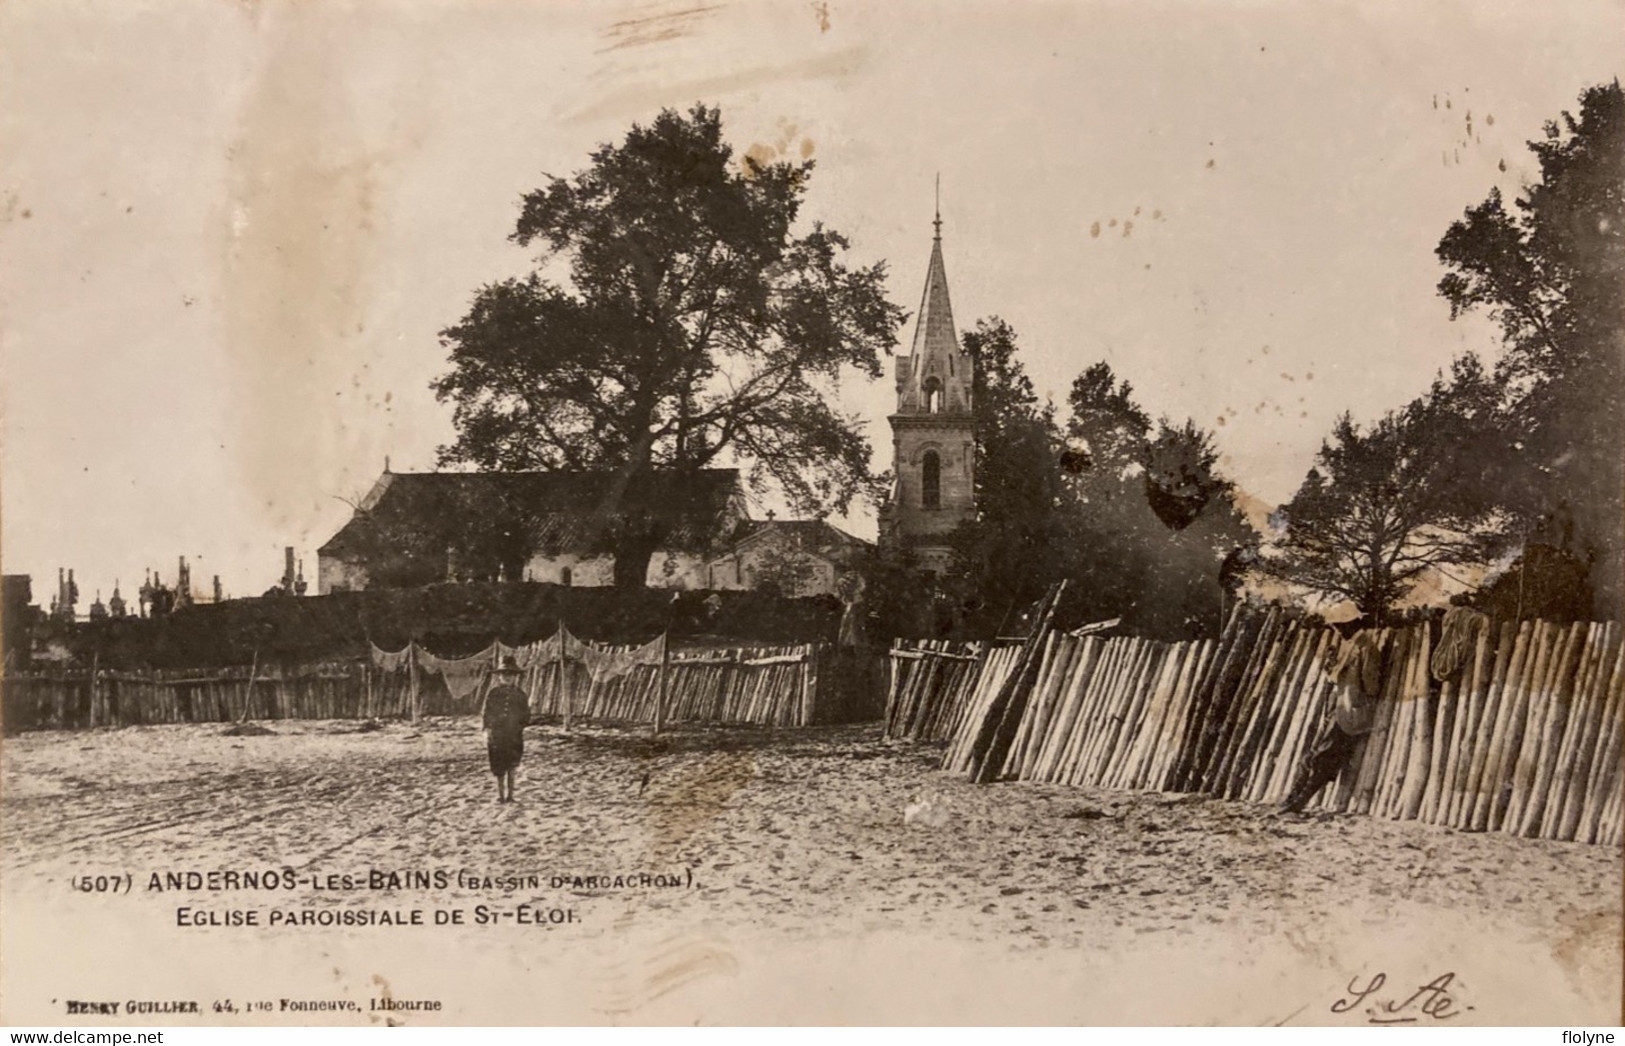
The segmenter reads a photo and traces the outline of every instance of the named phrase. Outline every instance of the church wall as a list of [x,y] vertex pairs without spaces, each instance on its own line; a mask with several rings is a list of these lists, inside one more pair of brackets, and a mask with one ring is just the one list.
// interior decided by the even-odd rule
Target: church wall
[[[614,584],[614,558],[605,555],[585,556],[574,554],[562,554],[557,556],[535,555],[526,563],[519,579],[530,582],[564,584],[563,571],[569,569],[571,587],[606,587]],[[650,560],[646,581],[650,588],[685,590],[702,587],[707,564],[703,557],[690,553],[657,553]],[[370,574],[365,565],[358,561],[329,556],[318,556],[317,594],[366,590],[370,585]]]
[[[720,557],[707,563],[695,579],[695,587],[729,591],[754,589],[763,570],[772,566],[777,558],[787,552],[784,546],[760,542],[748,548]],[[817,553],[791,547],[790,552],[807,558],[807,576],[797,591],[782,593],[787,596],[802,597],[835,593],[835,582],[838,575],[837,564]]]
[[534,555],[527,561],[522,575],[524,580],[544,583],[565,584],[564,572],[567,568],[570,572],[569,586],[574,587],[598,587],[613,584],[613,560],[606,556],[583,556],[571,553],[555,555]]
[[[584,556],[574,554],[562,554],[554,556],[536,555],[525,564],[524,580],[546,583],[564,584],[563,570],[570,569],[570,587],[603,587],[614,585],[614,558],[606,555]],[[684,590],[697,587],[693,580],[705,565],[702,557],[686,552],[676,553],[656,552],[650,559],[645,583],[652,588]]]
[[[946,534],[974,516],[973,445],[966,420],[965,427],[956,431],[936,431],[899,428],[896,446],[898,496],[893,512],[900,534],[909,536]],[[922,464],[926,451],[935,449],[939,455],[941,467],[939,487],[941,507],[935,510],[924,508]]]
[[705,566],[705,559],[701,556],[685,552],[670,553],[658,552],[651,558],[646,582],[650,587],[679,590],[686,590],[701,587],[697,582]]

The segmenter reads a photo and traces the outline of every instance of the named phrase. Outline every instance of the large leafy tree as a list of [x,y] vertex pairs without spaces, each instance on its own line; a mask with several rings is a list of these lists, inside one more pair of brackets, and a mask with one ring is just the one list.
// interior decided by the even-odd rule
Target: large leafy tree
[[1235,508],[1231,484],[1219,474],[1212,436],[1189,420],[1177,426],[1166,419],[1156,420],[1138,402],[1128,381],[1120,380],[1106,362],[1085,368],[1069,390],[1068,450],[1063,456],[1068,486],[1074,496],[1066,519],[1067,547],[1072,550],[1069,573],[1090,617],[1122,616],[1128,624],[1163,635],[1195,635],[1215,630],[1222,617],[1224,594],[1219,574],[1228,556],[1257,544],[1258,535]]
[[995,316],[981,320],[962,336],[963,347],[974,364],[972,398],[975,427],[975,467],[977,519],[961,528],[955,537],[962,569],[984,610],[995,619],[1042,596],[1047,585],[1063,575],[1064,565],[1055,555],[1062,536],[1057,513],[1067,496],[1058,462],[1061,442],[1052,407],[1040,400],[1019,359],[1017,334],[1007,322]]
[[1129,483],[1142,470],[1153,421],[1134,399],[1132,386],[1125,380],[1119,381],[1109,365],[1102,361],[1088,367],[1075,379],[1068,396],[1071,415],[1066,426],[1072,449],[1068,457],[1069,471],[1080,478],[1083,487],[1102,496],[1114,493]]
[[742,464],[757,490],[774,489],[804,513],[844,510],[871,482],[870,447],[856,418],[839,412],[833,393],[843,373],[876,378],[905,317],[884,295],[884,264],[853,268],[844,260],[849,241],[819,223],[799,232],[796,223],[814,165],[737,160],[723,138],[720,111],[700,105],[685,115],[668,109],[647,126],[634,125],[621,143],[599,147],[586,169],[526,194],[512,240],[540,252],[533,273],[482,287],[464,319],[442,332],[452,369],[433,384],[438,396],[453,405],[457,440],[441,450],[442,463],[505,470],[552,468],[613,470],[615,477],[595,515],[604,541],[614,552],[617,584],[641,585],[651,556],[666,536],[657,513],[636,514],[625,508],[626,492],[653,469],[690,470]]
[[963,336],[966,349],[976,362],[975,387],[978,519],[957,534],[963,565],[983,597],[986,626],[997,625],[1009,611],[1032,602],[1056,579],[1072,580],[1061,616],[1070,622],[1118,617],[1135,630],[1171,637],[1212,632],[1220,618],[1219,570],[1226,555],[1257,537],[1234,508],[1209,435],[1192,424],[1155,423],[1105,362],[1088,367],[1073,384],[1068,399],[1069,415],[1063,431],[1051,406],[1040,401],[1021,365],[1015,332],[1005,322],[990,318]]
[[1191,418],[1178,427],[1165,420],[1160,421],[1156,437],[1146,443],[1144,451],[1144,487],[1148,504],[1165,526],[1172,530],[1182,530],[1194,523],[1215,498],[1229,496],[1234,486],[1217,471],[1219,455],[1211,433],[1199,428]]
[[1212,434],[1189,419],[1177,426],[1164,416],[1155,423],[1135,399],[1129,382],[1119,380],[1106,362],[1099,362],[1086,369],[1074,382],[1069,394],[1068,447],[1061,459],[1076,488],[1086,501],[1105,502],[1120,500],[1137,505],[1141,498],[1165,529],[1180,532],[1201,518],[1211,503],[1232,509],[1233,484],[1218,472],[1219,454]]
[[1525,533],[1588,559],[1601,609],[1615,617],[1625,611],[1620,585],[1625,578],[1622,490],[1625,481],[1625,283],[1625,94],[1617,82],[1590,88],[1581,95],[1578,117],[1565,112],[1530,147],[1539,162],[1539,178],[1508,207],[1497,189],[1447,230],[1437,252],[1448,271],[1438,286],[1455,315],[1482,309],[1500,324],[1506,348],[1495,372],[1504,393],[1498,457],[1482,488],[1518,518]]
[[1286,529],[1277,556],[1270,561],[1270,571],[1323,597],[1350,600],[1367,620],[1380,624],[1417,583],[1431,572],[1457,564],[1480,563],[1493,554],[1500,536],[1500,519],[1482,496],[1482,462],[1496,450],[1483,443],[1495,430],[1500,388],[1473,355],[1456,360],[1448,377],[1441,375],[1426,395],[1364,427],[1345,414],[1339,418],[1294,498],[1278,513]]

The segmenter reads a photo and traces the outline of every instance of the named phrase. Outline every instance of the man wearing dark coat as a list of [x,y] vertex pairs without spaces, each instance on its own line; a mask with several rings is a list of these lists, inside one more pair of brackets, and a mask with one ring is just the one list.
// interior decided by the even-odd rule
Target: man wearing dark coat
[[511,655],[505,657],[495,671],[492,685],[486,695],[482,717],[483,730],[486,736],[490,767],[497,780],[500,802],[513,802],[514,776],[523,754],[523,731],[529,720],[528,695],[516,684],[522,671]]

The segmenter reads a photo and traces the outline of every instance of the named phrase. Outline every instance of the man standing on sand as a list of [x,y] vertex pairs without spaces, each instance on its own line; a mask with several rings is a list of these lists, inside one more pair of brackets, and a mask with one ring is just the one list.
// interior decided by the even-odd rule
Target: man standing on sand
[[483,730],[486,736],[490,768],[497,779],[500,802],[513,802],[514,774],[523,754],[523,731],[529,720],[528,696],[516,683],[522,672],[515,659],[510,655],[504,657],[494,673],[493,684],[486,695],[482,716]]
[[1300,766],[1295,784],[1280,808],[1283,813],[1297,813],[1349,764],[1361,738],[1372,730],[1377,696],[1381,685],[1382,655],[1379,634],[1372,630],[1363,630],[1343,641],[1330,675],[1336,691],[1329,718]]

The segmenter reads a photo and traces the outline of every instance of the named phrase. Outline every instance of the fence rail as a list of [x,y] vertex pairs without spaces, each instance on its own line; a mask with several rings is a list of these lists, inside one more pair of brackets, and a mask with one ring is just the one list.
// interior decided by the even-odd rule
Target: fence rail
[[[1375,722],[1346,770],[1309,805],[1311,809],[1353,812],[1531,837],[1618,845],[1621,831],[1621,702],[1625,687],[1625,648],[1619,624],[1526,622],[1478,629],[1458,667],[1439,683],[1429,674],[1436,637],[1426,623],[1383,632],[1387,651]],[[1233,616],[1220,639],[1170,644],[1135,638],[1043,636],[1038,668],[994,777],[1110,788],[1187,792],[1263,802],[1283,799],[1328,710],[1333,691],[1325,666],[1338,640],[1332,629],[1304,627],[1273,611]],[[944,769],[968,775],[979,771],[976,741],[1022,649],[1015,645],[984,652],[970,645],[900,646],[891,652],[887,735],[949,742]]]

